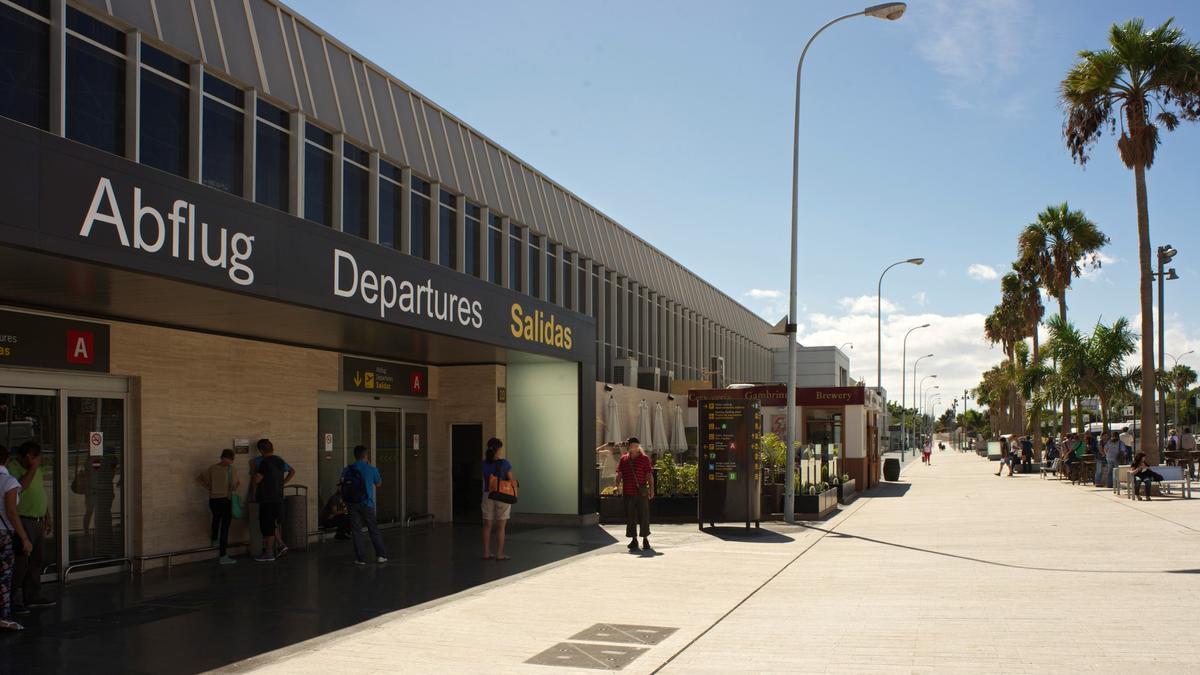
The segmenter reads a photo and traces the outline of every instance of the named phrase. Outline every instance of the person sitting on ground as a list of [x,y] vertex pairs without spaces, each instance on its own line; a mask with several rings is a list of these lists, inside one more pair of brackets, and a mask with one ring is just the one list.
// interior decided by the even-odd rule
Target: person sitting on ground
[[1156,481],[1163,480],[1161,476],[1152,470],[1148,463],[1144,452],[1140,452],[1135,455],[1132,465],[1131,474],[1134,480],[1134,495],[1140,502],[1139,488],[1144,485],[1145,491],[1145,501],[1151,501],[1151,495],[1150,495],[1152,483]]
[[326,528],[336,528],[335,540],[346,540],[350,538],[350,521],[348,511],[339,491],[335,491],[327,501],[324,507],[321,519],[321,527]]

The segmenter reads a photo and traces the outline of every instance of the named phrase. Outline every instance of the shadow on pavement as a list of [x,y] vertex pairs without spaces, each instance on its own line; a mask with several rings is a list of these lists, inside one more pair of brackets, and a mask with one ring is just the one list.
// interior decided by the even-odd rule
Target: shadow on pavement
[[879,483],[874,487],[866,491],[860,495],[870,498],[889,498],[902,497],[908,492],[911,487],[910,483],[900,482],[889,482],[885,481]]
[[719,527],[702,528],[702,532],[724,541],[730,541],[771,544],[793,543],[793,538],[784,534],[766,529],[747,529],[743,527]]
[[600,527],[509,527],[508,561],[481,560],[481,527],[441,525],[421,530],[384,529],[390,562],[355,567],[350,542],[329,541],[292,553],[274,563],[256,563],[242,556],[235,566],[218,566],[215,561],[182,565],[134,576],[115,574],[49,587],[60,596],[58,606],[21,618],[27,630],[0,636],[0,673],[195,673],[220,667],[410,607],[607,546],[616,541]]

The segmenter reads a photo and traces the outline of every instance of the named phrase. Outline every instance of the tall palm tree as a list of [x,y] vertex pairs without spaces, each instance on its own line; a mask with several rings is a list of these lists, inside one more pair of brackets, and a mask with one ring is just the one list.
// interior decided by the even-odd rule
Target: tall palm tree
[[1197,381],[1197,374],[1195,370],[1184,364],[1176,364],[1168,373],[1169,380],[1174,388],[1175,408],[1175,424],[1177,428],[1181,426],[1179,410],[1180,401],[1191,385]]
[[[1030,337],[1032,342],[1032,352],[1030,363],[1031,368],[1042,368],[1039,340],[1039,327],[1045,311],[1040,292],[1041,283],[1040,274],[1040,267],[1034,259],[1022,256],[1012,264],[1013,271],[1004,276],[1001,283],[1002,293],[1002,301],[1014,302],[1021,312],[1024,336]],[[1036,457],[1041,457],[1043,446],[1041,428],[1041,415],[1042,401],[1036,389],[1045,379],[1037,377],[1032,379],[1026,378],[1022,394],[1033,403],[1031,424],[1033,428]]]
[[[1001,303],[995,306],[991,314],[984,319],[984,334],[986,339],[993,344],[1000,344],[1006,359],[1003,381],[1006,388],[1003,398],[1005,402],[1004,408],[1012,410],[1012,414],[1006,418],[1011,424],[1018,420],[1017,409],[1017,381],[1013,374],[1017,371],[1016,356],[1016,344],[1021,341],[1024,334],[1024,321],[1021,308],[1003,298]],[[999,427],[993,424],[994,429]]]
[[[1050,205],[1037,215],[1035,222],[1028,225],[1018,237],[1018,256],[1023,265],[1036,270],[1038,279],[1049,295],[1058,301],[1060,317],[1066,322],[1067,316],[1066,293],[1075,277],[1079,276],[1085,268],[1099,266],[1098,251],[1110,241],[1082,211],[1073,211],[1066,202],[1058,205]],[[1069,428],[1069,403],[1064,399],[1062,413],[1062,431],[1065,436]]]
[[[1183,31],[1172,26],[1173,19],[1148,32],[1140,18],[1110,28],[1108,49],[1080,51],[1078,62],[1068,71],[1059,91],[1065,108],[1064,139],[1075,161],[1082,165],[1089,159],[1089,151],[1107,129],[1120,132],[1116,145],[1123,164],[1134,172],[1137,210],[1140,274],[1142,383],[1141,420],[1143,436],[1156,427],[1153,394],[1155,387],[1153,306],[1151,292],[1152,271],[1146,171],[1152,166],[1160,140],[1159,126],[1171,132],[1183,120],[1200,121],[1200,45],[1186,40]],[[1158,461],[1158,443],[1144,447],[1153,463]]]

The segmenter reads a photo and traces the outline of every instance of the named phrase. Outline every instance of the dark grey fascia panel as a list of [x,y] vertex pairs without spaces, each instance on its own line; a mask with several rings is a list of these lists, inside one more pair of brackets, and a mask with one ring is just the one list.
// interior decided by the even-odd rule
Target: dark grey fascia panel
[[301,62],[316,108],[314,117],[318,120],[323,120],[329,125],[335,125],[340,116],[335,101],[335,94],[331,83],[322,40],[320,36],[302,24],[297,24],[296,28],[300,39],[301,53]]
[[175,49],[196,59],[201,58],[200,43],[192,10],[192,4],[187,0],[169,0],[156,2],[158,18],[162,33],[161,39]]
[[[110,0],[112,7],[112,14],[126,23],[153,37],[162,38],[154,19],[154,13],[151,7],[150,0]],[[107,8],[101,7],[103,9],[107,12]]]
[[269,4],[261,2],[250,3],[252,21],[257,35],[263,65],[271,96],[294,107],[300,107],[296,83],[288,58],[290,47],[285,45],[283,32],[280,26],[280,15],[278,9]]
[[217,18],[221,38],[228,61],[228,70],[230,74],[244,82],[262,88],[265,84],[261,80],[244,6],[241,2],[227,0],[217,3]]

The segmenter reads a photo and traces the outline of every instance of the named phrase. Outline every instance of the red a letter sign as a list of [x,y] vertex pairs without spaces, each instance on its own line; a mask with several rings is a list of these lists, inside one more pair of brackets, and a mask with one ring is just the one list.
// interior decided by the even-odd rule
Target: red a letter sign
[[67,330],[67,362],[74,364],[91,365],[94,361],[94,336],[92,332],[73,330]]

